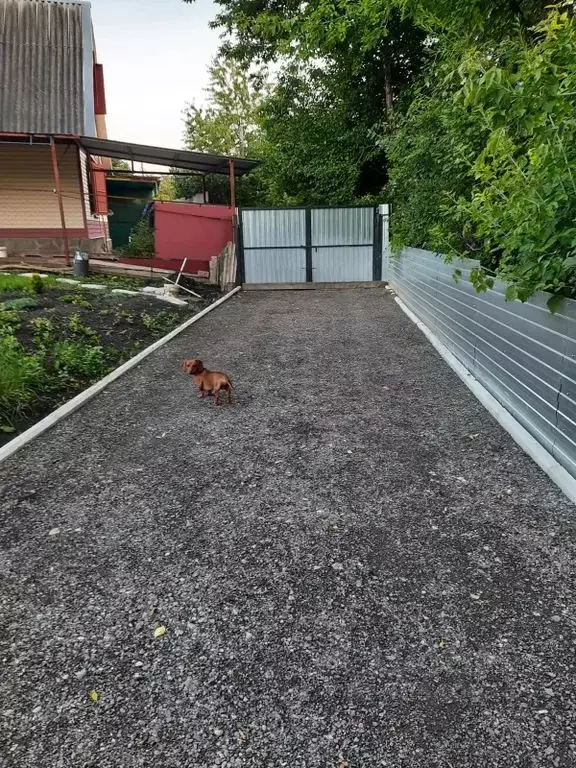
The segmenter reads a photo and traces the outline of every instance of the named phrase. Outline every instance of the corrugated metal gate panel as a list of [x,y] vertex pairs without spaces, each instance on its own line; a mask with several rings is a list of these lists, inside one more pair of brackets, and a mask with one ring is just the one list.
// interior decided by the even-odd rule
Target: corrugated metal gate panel
[[261,210],[241,210],[244,268],[244,281],[248,283],[297,283],[306,281],[306,233],[305,210],[301,209]]
[[357,282],[372,281],[381,271],[381,239],[373,207],[352,207],[351,206],[283,209],[244,209],[240,210],[241,256],[243,267],[243,279],[245,283]]
[[311,213],[311,246],[350,246],[361,245],[372,246],[374,234],[374,208],[342,207],[340,208],[312,208]]
[[305,211],[300,209],[264,210],[242,210],[242,221],[244,233],[244,247],[247,249],[267,247],[279,248],[284,247],[305,247]]
[[[493,290],[478,295],[467,278],[476,262],[467,262],[463,265],[450,265],[432,253],[415,249],[405,249],[400,257],[390,259],[391,283],[402,300],[440,339],[466,367],[496,398],[572,475],[576,477],[576,301],[567,300],[555,315],[551,315],[546,306],[546,297],[543,293],[525,303],[505,301],[505,286],[497,282]],[[462,277],[456,284],[453,275],[456,266],[462,270]]]
[[312,246],[312,266],[314,282],[357,282],[371,281],[373,273],[373,245],[367,246],[354,246],[332,247],[328,246],[320,248]]
[[306,261],[304,248],[264,248],[247,251],[245,261],[245,283],[298,283],[306,281]]
[[312,278],[314,282],[340,282],[371,281],[373,276],[374,208],[343,207],[311,209]]

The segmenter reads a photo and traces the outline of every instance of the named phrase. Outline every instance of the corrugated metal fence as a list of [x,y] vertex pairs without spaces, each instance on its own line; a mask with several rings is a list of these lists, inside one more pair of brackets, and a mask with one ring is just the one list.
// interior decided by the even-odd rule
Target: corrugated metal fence
[[360,206],[272,209],[240,209],[240,263],[243,283],[256,284],[330,282],[367,282],[381,280],[382,262],[382,236],[380,232],[382,221],[374,207]]
[[[478,295],[468,278],[471,270],[478,262],[446,264],[442,258],[426,251],[406,248],[400,256],[389,258],[388,268],[390,282],[400,298],[424,324],[428,326],[456,357],[492,394],[572,475],[576,477],[576,301],[567,300],[555,315],[551,315],[546,305],[547,296],[540,294],[524,304],[518,301],[506,302],[504,294],[506,285],[497,282],[493,290]],[[457,283],[453,275],[456,267],[463,272]]]

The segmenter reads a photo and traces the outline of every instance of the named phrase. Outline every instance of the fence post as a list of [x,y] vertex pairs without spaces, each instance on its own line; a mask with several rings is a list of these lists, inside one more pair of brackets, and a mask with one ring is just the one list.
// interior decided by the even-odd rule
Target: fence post
[[382,219],[379,212],[379,208],[377,206],[374,210],[373,239],[373,270],[372,279],[374,282],[378,282],[382,280]]
[[308,206],[305,210],[305,244],[306,248],[305,253],[306,263],[306,282],[309,283],[313,282],[313,270],[312,247],[312,215],[311,208]]
[[382,263],[381,280],[388,282],[390,279],[390,204],[382,204],[378,208],[379,218],[381,222],[380,238],[382,253],[381,257]]

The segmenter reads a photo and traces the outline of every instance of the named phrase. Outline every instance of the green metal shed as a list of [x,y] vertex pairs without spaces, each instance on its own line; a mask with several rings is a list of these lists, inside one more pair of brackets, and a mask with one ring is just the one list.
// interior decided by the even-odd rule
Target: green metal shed
[[114,249],[128,246],[131,232],[134,226],[140,219],[146,204],[154,198],[157,189],[158,181],[155,177],[137,177],[133,178],[118,176],[108,176],[106,182],[108,201],[108,206],[111,213],[109,220],[110,235]]

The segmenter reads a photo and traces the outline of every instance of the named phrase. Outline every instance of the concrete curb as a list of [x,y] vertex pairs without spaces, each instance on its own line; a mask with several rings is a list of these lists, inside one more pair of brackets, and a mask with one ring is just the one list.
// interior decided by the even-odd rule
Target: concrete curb
[[237,287],[189,319],[181,325],[145,349],[53,412],[21,434],[16,437],[0,449],[0,462],[6,459],[28,443],[77,410],[102,391],[110,384],[174,338],[214,309],[226,301],[242,289]]
[[524,452],[528,454],[573,503],[576,503],[576,480],[496,399],[465,367],[434,334],[397,296],[395,301],[405,313],[426,337],[441,356],[480,402],[519,446]]

